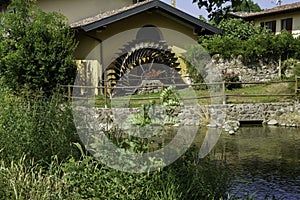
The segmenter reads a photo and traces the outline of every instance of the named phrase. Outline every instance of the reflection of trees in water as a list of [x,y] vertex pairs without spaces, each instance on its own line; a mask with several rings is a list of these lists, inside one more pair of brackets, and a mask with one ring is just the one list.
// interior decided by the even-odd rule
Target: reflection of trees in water
[[269,197],[274,196],[279,199],[299,199],[300,173],[300,138],[299,129],[293,128],[267,127],[241,127],[235,136],[230,136],[224,133],[220,138],[219,142],[210,156],[212,158],[223,163],[225,161],[228,171],[232,178],[232,187],[228,189],[230,193],[236,195],[236,197],[244,197],[245,194],[254,194],[254,199],[264,199],[268,194]]
[[241,173],[246,170],[250,173],[256,173],[258,169],[259,173],[268,174],[275,171],[277,175],[292,176],[296,174],[300,175],[300,138],[299,129],[274,127],[241,127],[235,136],[222,135],[217,145],[212,154],[214,159],[224,161],[231,166],[235,167],[237,172]]

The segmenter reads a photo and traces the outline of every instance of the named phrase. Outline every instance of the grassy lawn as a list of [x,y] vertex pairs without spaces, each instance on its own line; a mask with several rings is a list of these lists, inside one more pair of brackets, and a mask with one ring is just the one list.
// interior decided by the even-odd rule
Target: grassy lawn
[[[226,103],[256,103],[279,102],[284,102],[293,100],[294,97],[286,96],[271,96],[275,95],[294,94],[293,86],[288,83],[277,83],[275,84],[265,84],[249,85],[245,85],[241,88],[234,89],[230,90],[226,89]],[[198,98],[198,103],[202,105],[214,103],[222,103],[223,98],[221,92],[217,92],[206,90],[199,90],[184,89],[180,90],[176,90],[181,98],[186,98],[188,99],[183,101],[184,105],[192,104],[196,101],[194,98]],[[113,98],[113,107],[139,107],[144,104],[148,104],[150,101],[154,101],[157,105],[160,101],[160,93],[155,93],[151,94],[141,94],[128,96],[118,97]],[[100,95],[96,97],[95,103],[97,107],[104,107],[105,103],[104,96]],[[107,100],[108,107],[111,107],[111,104],[109,100]],[[211,99],[210,96],[214,96],[217,95],[221,96]],[[195,93],[192,92],[195,91]]]
[[[258,103],[279,102],[283,102],[290,101],[294,98],[293,97],[287,96],[278,96],[281,95],[288,94],[292,94],[295,92],[292,88],[289,83],[279,83],[275,84],[271,84],[263,85],[264,84],[256,85],[248,85],[238,89],[231,90],[227,90],[225,94],[229,95],[227,98],[227,103]],[[252,96],[238,96],[241,95],[267,95],[265,96],[260,96],[256,97]],[[237,95],[235,96],[229,96],[231,95]],[[279,95],[277,96],[271,96],[273,95]]]

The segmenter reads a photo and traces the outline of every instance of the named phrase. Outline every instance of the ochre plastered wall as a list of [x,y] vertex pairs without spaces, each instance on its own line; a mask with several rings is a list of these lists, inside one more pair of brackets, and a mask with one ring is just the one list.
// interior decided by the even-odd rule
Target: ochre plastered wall
[[[175,46],[184,49],[189,48],[186,46],[190,43],[197,43],[197,36],[194,32],[193,28],[177,20],[176,21],[160,14],[155,12],[149,13],[145,13],[139,14],[111,24],[103,30],[96,30],[88,32],[79,31],[77,35],[79,42],[78,48],[75,55],[77,58],[84,59],[95,59],[100,60],[100,40],[102,41],[103,59],[101,63],[107,65],[111,61],[113,52],[117,53],[120,48],[128,42],[134,40],[136,36],[137,31],[144,26],[148,25],[152,25],[157,27],[161,29],[164,39],[168,44],[170,46]],[[98,40],[91,38],[97,38]],[[186,38],[181,38],[184,36]]]

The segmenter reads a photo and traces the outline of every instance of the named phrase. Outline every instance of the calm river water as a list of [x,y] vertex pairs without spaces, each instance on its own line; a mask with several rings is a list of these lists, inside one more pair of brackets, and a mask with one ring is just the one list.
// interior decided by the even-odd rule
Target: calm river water
[[234,183],[229,192],[235,197],[243,197],[250,195],[257,199],[300,199],[300,129],[292,128],[266,127],[251,126],[247,127],[241,127],[235,136],[230,136],[226,134],[221,135],[216,145],[209,155],[216,160],[224,161],[228,167]]

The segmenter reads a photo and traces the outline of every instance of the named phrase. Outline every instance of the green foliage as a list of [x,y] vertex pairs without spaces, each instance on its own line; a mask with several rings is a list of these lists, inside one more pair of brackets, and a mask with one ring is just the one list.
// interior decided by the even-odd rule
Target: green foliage
[[65,102],[64,98],[59,95],[56,95],[46,99],[42,97],[37,97],[30,99],[19,96],[12,95],[11,91],[2,86],[0,90],[0,149],[3,149],[0,153],[0,159],[9,162],[20,158],[25,152],[29,157],[48,162],[53,155],[57,155],[60,160],[66,159],[68,156],[72,155],[76,156],[78,150],[73,147],[72,142],[76,142],[79,141],[73,121],[72,113],[70,104]]
[[[207,71],[206,71],[205,67],[210,60],[210,57],[205,48],[202,47],[198,45],[194,45],[189,48],[187,52],[184,56],[185,63],[187,67],[187,73],[191,79],[192,83],[203,83],[204,79],[207,75]],[[205,86],[193,86],[194,89],[204,89],[207,87]]]
[[[142,127],[151,128],[151,124],[169,124],[169,123],[173,124],[177,122],[177,117],[179,113],[179,108],[181,104],[179,100],[179,95],[175,92],[173,87],[171,86],[162,91],[160,95],[160,103],[159,105],[155,105],[155,101],[150,101],[147,105],[143,104],[139,113],[130,116],[130,117],[127,123],[134,124],[140,127]],[[160,109],[162,108],[166,114],[162,115],[155,115],[158,113],[154,110],[156,109]],[[154,130],[150,130],[148,131],[152,131]]]
[[154,104],[155,106],[155,102],[151,101],[148,105],[144,105],[144,103],[141,107],[141,111],[138,113],[134,115],[133,114],[129,120],[129,123],[132,123],[139,126],[143,127],[150,124],[154,122],[153,119],[150,118],[149,114],[150,110],[155,109]]
[[262,10],[258,4],[253,2],[252,0],[242,0],[242,2],[238,5],[237,5],[234,7],[232,9],[233,12],[243,11],[244,12],[258,12]]
[[219,23],[218,28],[222,29],[223,33],[222,34],[223,36],[227,36],[231,38],[237,38],[241,40],[246,40],[250,38],[261,34],[265,34],[267,33],[266,29],[264,29],[259,26],[254,26],[253,23],[249,22],[246,22],[241,19],[233,18],[234,19],[224,20]]
[[200,38],[200,44],[205,48],[206,48],[210,55],[220,54],[222,57],[227,58],[231,58],[231,57],[239,55],[241,52],[240,48],[238,47],[243,44],[238,43],[241,41],[237,38],[233,38],[226,36],[217,35],[209,38]]
[[75,78],[76,74],[76,67],[74,63],[73,51],[75,50],[76,44],[73,38],[74,34],[70,28],[66,23],[66,19],[61,14],[55,13],[46,13],[34,6],[36,0],[13,0],[8,9],[14,9],[16,13],[3,13],[0,17],[1,21],[0,32],[0,75],[5,83],[11,88],[18,91],[24,88],[34,91],[41,91],[48,96],[55,90],[57,85],[62,85],[71,84]]
[[[241,84],[237,84],[235,83],[240,82],[240,80],[238,74],[236,74],[233,72],[227,72],[223,74],[223,79],[226,83],[227,81],[226,88],[230,90],[236,88],[241,88]],[[229,82],[232,82],[236,84],[232,84]]]
[[[167,167],[166,171],[170,171],[170,173],[174,173],[178,184],[179,184],[179,190],[184,191],[182,195],[182,199],[226,199],[225,194],[230,184],[231,180],[228,174],[226,167],[222,167],[217,165],[211,161],[209,157],[207,157],[199,160],[195,145],[194,147],[193,145],[189,150],[174,163],[171,166]],[[179,174],[185,178],[179,178]]]
[[[137,153],[139,153],[144,152],[142,153],[148,152],[149,148],[150,148],[151,142],[148,138],[144,138],[136,136],[133,136],[133,134],[128,134],[128,132],[124,131],[117,127],[115,127],[110,130],[105,132],[106,137],[112,142],[119,148],[125,149],[125,150]],[[146,129],[142,129],[138,131],[154,131],[152,130]],[[93,145],[97,148],[97,142]],[[138,130],[134,130],[132,131],[136,131]],[[150,127],[145,127],[148,128]]]
[[[217,24],[223,20],[229,18],[229,12],[235,12],[239,11],[248,12],[252,12],[261,11],[261,9],[257,3],[255,3],[251,0],[193,0],[193,3],[198,3],[198,6],[201,10],[204,6],[208,13],[210,13],[208,16],[210,20]],[[231,3],[231,5],[228,5],[228,3]],[[227,5],[229,6],[225,6],[226,5]]]
[[[292,73],[292,76],[289,78],[294,79],[296,75],[299,76],[300,76],[300,67],[299,60],[292,58],[285,60],[282,64],[282,71],[285,72],[288,70],[292,71],[293,75]],[[287,76],[287,74],[284,74],[283,77],[286,78]],[[292,83],[291,85],[293,85]]]
[[219,54],[221,57],[229,59],[239,57],[237,56],[242,56],[244,62],[253,62],[258,61],[263,59],[278,60],[281,58],[283,60],[290,58],[299,58],[300,54],[299,38],[295,38],[288,32],[284,31],[280,34],[274,35],[270,34],[266,29],[263,29],[248,22],[244,22],[240,19],[229,19],[221,22],[218,27],[222,29],[223,31],[222,35],[204,36],[200,37],[199,41],[202,46],[207,49],[210,55]]
[[294,76],[300,76],[300,65],[298,62],[297,65],[294,66],[293,72]]
[[54,156],[46,167],[41,165],[33,160],[23,156],[19,159],[8,164],[0,161],[0,194],[2,199],[39,199],[43,200],[54,199],[64,199],[68,200],[79,199],[139,199],[151,200],[154,199],[165,200],[172,199],[176,200],[195,199],[219,199],[225,196],[225,193],[230,183],[226,168],[214,164],[208,159],[196,159],[196,149],[191,149],[180,159],[171,165],[164,169],[149,173],[140,174],[134,173],[128,173],[112,169],[102,165],[92,157],[83,154],[80,160],[71,158],[66,162],[60,163]]
[[176,123],[177,121],[177,116],[178,116],[180,111],[179,108],[181,105],[178,94],[175,92],[173,87],[171,86],[162,91],[160,97],[160,99],[166,113],[166,119],[164,119],[165,122],[163,123]]
[[[201,45],[206,49],[207,49],[210,55],[220,54],[223,58],[232,58],[237,56],[242,55],[244,59],[252,59],[256,57],[260,52],[262,48],[256,44],[258,37],[270,37],[266,30],[255,26],[249,22],[244,22],[240,19],[231,19],[227,20],[224,20],[217,26],[223,30],[222,35],[205,36],[201,36],[199,39]],[[257,51],[254,49],[250,49],[255,47]]]
[[180,104],[178,95],[174,92],[174,88],[171,86],[167,88],[162,91],[160,95],[161,102],[163,106],[179,106],[182,104]]
[[64,177],[68,188],[68,192],[78,199],[146,199],[163,199],[211,199],[219,199],[224,196],[230,180],[224,168],[220,166],[216,166],[209,161],[209,159],[203,160],[199,160],[199,163],[195,164],[195,150],[187,152],[182,158],[178,160],[170,166],[162,170],[144,174],[135,174],[118,171],[101,165],[91,157],[84,156],[80,162],[73,159],[63,165]]
[[191,2],[196,3],[197,3],[200,9],[204,6],[209,13],[213,11],[217,10],[222,7],[223,4],[229,2],[231,2],[233,8],[241,4],[243,0],[194,0]]

